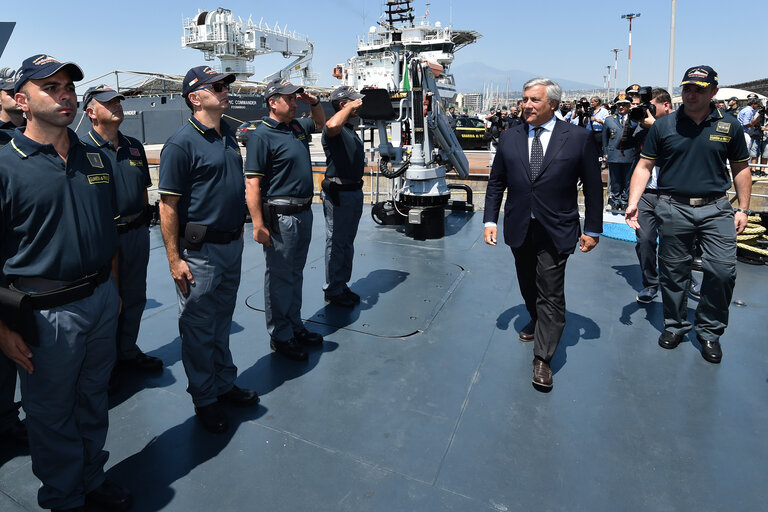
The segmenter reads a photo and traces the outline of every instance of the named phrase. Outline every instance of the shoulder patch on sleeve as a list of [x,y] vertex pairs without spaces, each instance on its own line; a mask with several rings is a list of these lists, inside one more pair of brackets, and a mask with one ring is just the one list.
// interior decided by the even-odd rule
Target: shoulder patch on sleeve
[[716,131],[720,133],[725,133],[725,134],[729,133],[730,129],[730,123],[722,121],[718,121],[716,127]]

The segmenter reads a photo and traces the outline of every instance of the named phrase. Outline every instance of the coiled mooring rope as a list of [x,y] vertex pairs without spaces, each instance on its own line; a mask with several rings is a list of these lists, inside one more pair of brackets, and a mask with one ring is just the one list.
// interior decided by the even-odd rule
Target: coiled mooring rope
[[760,215],[753,215],[748,217],[748,224],[740,235],[737,236],[737,247],[747,251],[761,255],[768,258],[768,250],[758,247],[758,241],[763,240],[768,240],[768,236],[766,236],[766,228],[761,224],[762,220]]

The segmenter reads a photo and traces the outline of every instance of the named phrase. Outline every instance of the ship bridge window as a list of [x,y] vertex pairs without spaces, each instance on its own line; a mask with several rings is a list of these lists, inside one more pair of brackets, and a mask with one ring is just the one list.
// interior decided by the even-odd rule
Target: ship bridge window
[[202,11],[198,16],[196,22],[197,25],[204,25],[208,12],[206,11]]

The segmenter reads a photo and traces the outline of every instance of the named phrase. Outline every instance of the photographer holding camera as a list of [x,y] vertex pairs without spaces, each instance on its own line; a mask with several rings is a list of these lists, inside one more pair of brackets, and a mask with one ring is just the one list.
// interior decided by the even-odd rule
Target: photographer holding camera
[[595,96],[590,99],[590,106],[589,119],[585,127],[592,132],[592,137],[595,144],[599,151],[599,155],[603,155],[602,136],[603,125],[605,120],[611,113],[602,105],[602,101],[599,97]]

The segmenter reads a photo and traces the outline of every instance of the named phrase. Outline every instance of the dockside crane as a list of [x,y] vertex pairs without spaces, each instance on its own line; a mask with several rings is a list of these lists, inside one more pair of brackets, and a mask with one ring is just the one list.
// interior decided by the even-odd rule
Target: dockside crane
[[206,61],[220,60],[219,72],[234,73],[238,79],[245,80],[255,73],[253,67],[248,65],[256,56],[278,52],[287,58],[297,58],[277,72],[262,78],[266,82],[276,78],[296,79],[306,86],[314,86],[320,76],[312,71],[313,44],[306,35],[298,34],[294,31],[288,31],[287,26],[281,27],[276,23],[271,27],[264,22],[263,17],[257,25],[249,18],[247,22],[235,18],[230,9],[220,8],[213,11],[198,10],[197,16],[183,19],[184,34],[181,40],[181,48],[192,48],[202,51]]

